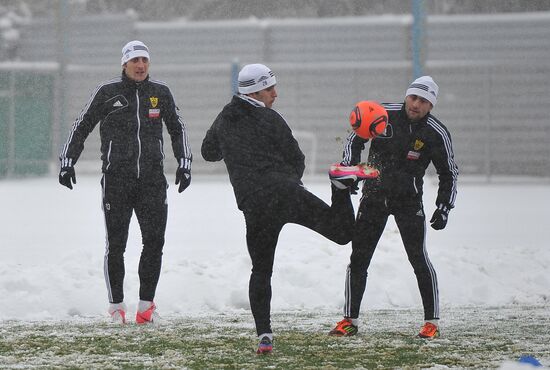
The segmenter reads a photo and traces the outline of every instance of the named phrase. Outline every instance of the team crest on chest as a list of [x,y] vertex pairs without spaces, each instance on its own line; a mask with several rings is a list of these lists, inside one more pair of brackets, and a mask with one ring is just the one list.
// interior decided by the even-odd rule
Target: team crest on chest
[[414,143],[413,150],[410,150],[407,154],[407,159],[412,160],[417,160],[420,158],[421,152],[420,154],[420,149],[422,149],[425,143],[418,139],[416,139]]
[[152,108],[149,109],[149,118],[159,118],[160,116],[160,110],[161,109],[157,108],[159,99],[157,98],[159,97],[151,97],[149,98],[151,105]]

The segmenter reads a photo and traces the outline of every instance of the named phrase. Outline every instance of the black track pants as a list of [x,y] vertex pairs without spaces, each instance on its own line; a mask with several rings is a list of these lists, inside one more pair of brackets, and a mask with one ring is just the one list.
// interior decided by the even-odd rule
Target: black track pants
[[438,286],[436,273],[429,259],[425,243],[426,225],[422,202],[418,201],[391,201],[363,199],[359,207],[354,237],[352,243],[352,253],[346,275],[344,317],[358,318],[360,307],[366,285],[367,271],[376,247],[385,227],[390,214],[394,215],[408,258],[414,270],[423,303],[425,320],[439,319],[439,309]]
[[244,213],[246,224],[246,232],[247,244],[252,263],[252,271],[249,284],[249,297],[252,313],[254,317],[258,335],[272,332],[270,320],[271,280],[275,251],[280,231],[286,223],[294,223],[310,228],[338,244],[345,244],[351,241],[354,223],[354,212],[350,197],[349,191],[333,189],[331,207],[301,186],[293,185],[279,188],[273,195],[257,197],[248,203]]
[[138,269],[140,284],[139,296],[141,300],[152,301],[154,297],[161,270],[162,254],[167,218],[167,210],[166,195],[167,183],[164,175],[158,176],[154,179],[133,179],[128,176],[122,176],[114,174],[104,174],[101,181],[103,192],[103,207],[106,229],[106,247],[104,263],[104,271],[108,293],[110,303],[120,303],[124,300],[123,283],[125,273],[124,258],[130,221],[133,210],[136,215],[141,230],[143,246]]

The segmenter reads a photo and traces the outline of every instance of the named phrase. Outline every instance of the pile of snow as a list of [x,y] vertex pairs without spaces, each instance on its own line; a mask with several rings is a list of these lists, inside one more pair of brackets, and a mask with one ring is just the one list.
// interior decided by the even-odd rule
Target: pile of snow
[[[59,185],[54,177],[0,181],[0,228],[2,257],[0,261],[0,315],[1,319],[62,319],[74,316],[106,316],[107,296],[103,273],[105,235],[100,199],[99,177],[78,177],[75,189],[71,191]],[[448,227],[442,231],[428,230],[428,251],[439,277],[442,317],[447,306],[487,306],[521,304],[546,304],[550,297],[550,267],[549,228],[550,188],[547,184],[526,183],[490,184],[482,182],[461,181],[455,210],[451,212]],[[162,273],[157,292],[156,301],[162,316],[249,309],[247,290],[251,264],[246,250],[244,219],[237,207],[227,177],[215,181],[196,175],[189,189],[178,195],[175,185],[169,188],[169,213]],[[282,231],[277,250],[273,281],[273,310],[332,310],[339,316],[343,303],[344,275],[352,247],[336,245],[302,226],[288,225]],[[416,281],[405,254],[397,228],[391,218],[373,259],[363,309],[420,308],[421,304]],[[125,300],[130,310],[134,310],[138,299],[137,265],[141,247],[139,228],[133,217],[126,255]],[[308,188],[326,201],[331,201],[327,179],[313,178],[305,181]],[[425,186],[425,205],[428,216],[433,212],[436,189],[435,179],[427,179]],[[355,205],[360,198],[354,195]]]

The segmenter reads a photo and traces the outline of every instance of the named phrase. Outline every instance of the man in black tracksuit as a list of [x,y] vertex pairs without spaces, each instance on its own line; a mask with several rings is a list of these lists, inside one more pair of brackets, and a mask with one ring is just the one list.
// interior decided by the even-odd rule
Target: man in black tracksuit
[[276,97],[275,76],[265,65],[251,64],[243,67],[239,74],[239,95],[235,95],[218,116],[204,138],[201,150],[202,155],[206,161],[225,161],[239,209],[243,211],[245,217],[247,246],[252,262],[252,270],[249,287],[250,303],[260,341],[258,353],[272,352],[272,332],[270,320],[271,280],[276,244],[281,229],[287,223],[296,223],[312,229],[339,244],[346,244],[351,240],[354,221],[354,214],[349,188],[338,190],[333,186],[331,207],[304,188],[301,180],[305,167],[303,154],[289,127],[280,114],[271,108]]
[[59,180],[61,184],[71,189],[76,181],[74,167],[84,147],[84,141],[99,122],[100,127],[102,170],[103,208],[107,233],[104,271],[110,305],[109,311],[114,321],[125,323],[126,308],[123,302],[124,255],[132,211],[136,213],[142,234],[143,248],[139,264],[140,298],[136,319],[138,323],[150,322],[155,308],[153,301],[160,273],[167,214],[166,190],[167,184],[163,169],[163,121],[171,138],[173,153],[179,162],[176,178],[176,184],[180,183],[179,192],[183,191],[190,183],[191,155],[184,123],[179,116],[171,91],[163,82],[150,79],[148,74],[149,64],[149,50],[141,41],[133,41],[124,46],[121,63],[123,70],[120,77],[101,83],[94,91],[89,101],[75,122],[60,155],[61,165]]
[[[439,177],[439,185],[435,211],[430,221],[433,228],[437,230],[445,228],[449,211],[454,207],[458,170],[454,157],[450,135],[446,127],[430,113],[437,100],[438,87],[430,76],[423,76],[414,81],[407,90],[404,103],[384,104],[388,114],[388,124],[384,133],[371,141],[367,164],[379,169],[380,175],[376,180],[366,180],[363,186],[363,194],[358,211],[355,232],[352,243],[352,253],[346,276],[344,318],[329,334],[340,336],[354,335],[357,331],[357,320],[367,280],[367,270],[376,247],[385,227],[389,215],[393,215],[400,232],[408,258],[414,270],[423,302],[425,323],[419,335],[426,338],[432,338],[438,335],[439,304],[437,276],[428,256],[425,243],[426,238],[425,217],[422,198],[425,171],[429,164],[433,163]],[[352,132],[346,141],[342,165],[359,164],[366,141]]]

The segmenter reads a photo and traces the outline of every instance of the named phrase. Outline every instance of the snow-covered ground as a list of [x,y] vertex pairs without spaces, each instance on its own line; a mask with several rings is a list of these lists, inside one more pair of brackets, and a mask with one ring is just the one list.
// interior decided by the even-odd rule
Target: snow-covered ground
[[[0,319],[63,319],[75,316],[106,316],[107,296],[103,275],[104,227],[100,203],[99,176],[79,176],[77,167],[77,184],[72,192],[59,185],[55,177],[0,181]],[[467,305],[484,306],[549,303],[550,297],[550,187],[548,182],[509,181],[500,184],[461,178],[456,208],[451,212],[448,227],[442,231],[428,230],[428,250],[439,277],[442,319],[446,318],[444,308]],[[213,179],[197,175],[189,189],[180,195],[172,185],[169,190],[169,216],[162,273],[157,292],[156,301],[161,315],[180,315],[249,309],[247,291],[250,264],[245,243],[244,219],[238,210],[227,177]],[[301,226],[287,225],[282,231],[277,251],[273,281],[273,310],[334,310],[336,318],[340,314],[343,301],[344,276],[351,248],[337,245]],[[391,219],[372,261],[363,310],[389,308],[420,308],[421,302],[412,270],[407,260],[396,226]],[[135,309],[138,289],[137,267],[140,250],[140,233],[134,216],[131,226],[126,256],[125,295],[129,310]],[[306,187],[325,200],[330,200],[328,179],[320,178],[305,179]],[[436,187],[435,179],[428,178],[425,185],[425,206],[428,216],[433,212]],[[360,197],[354,196],[356,205]]]

